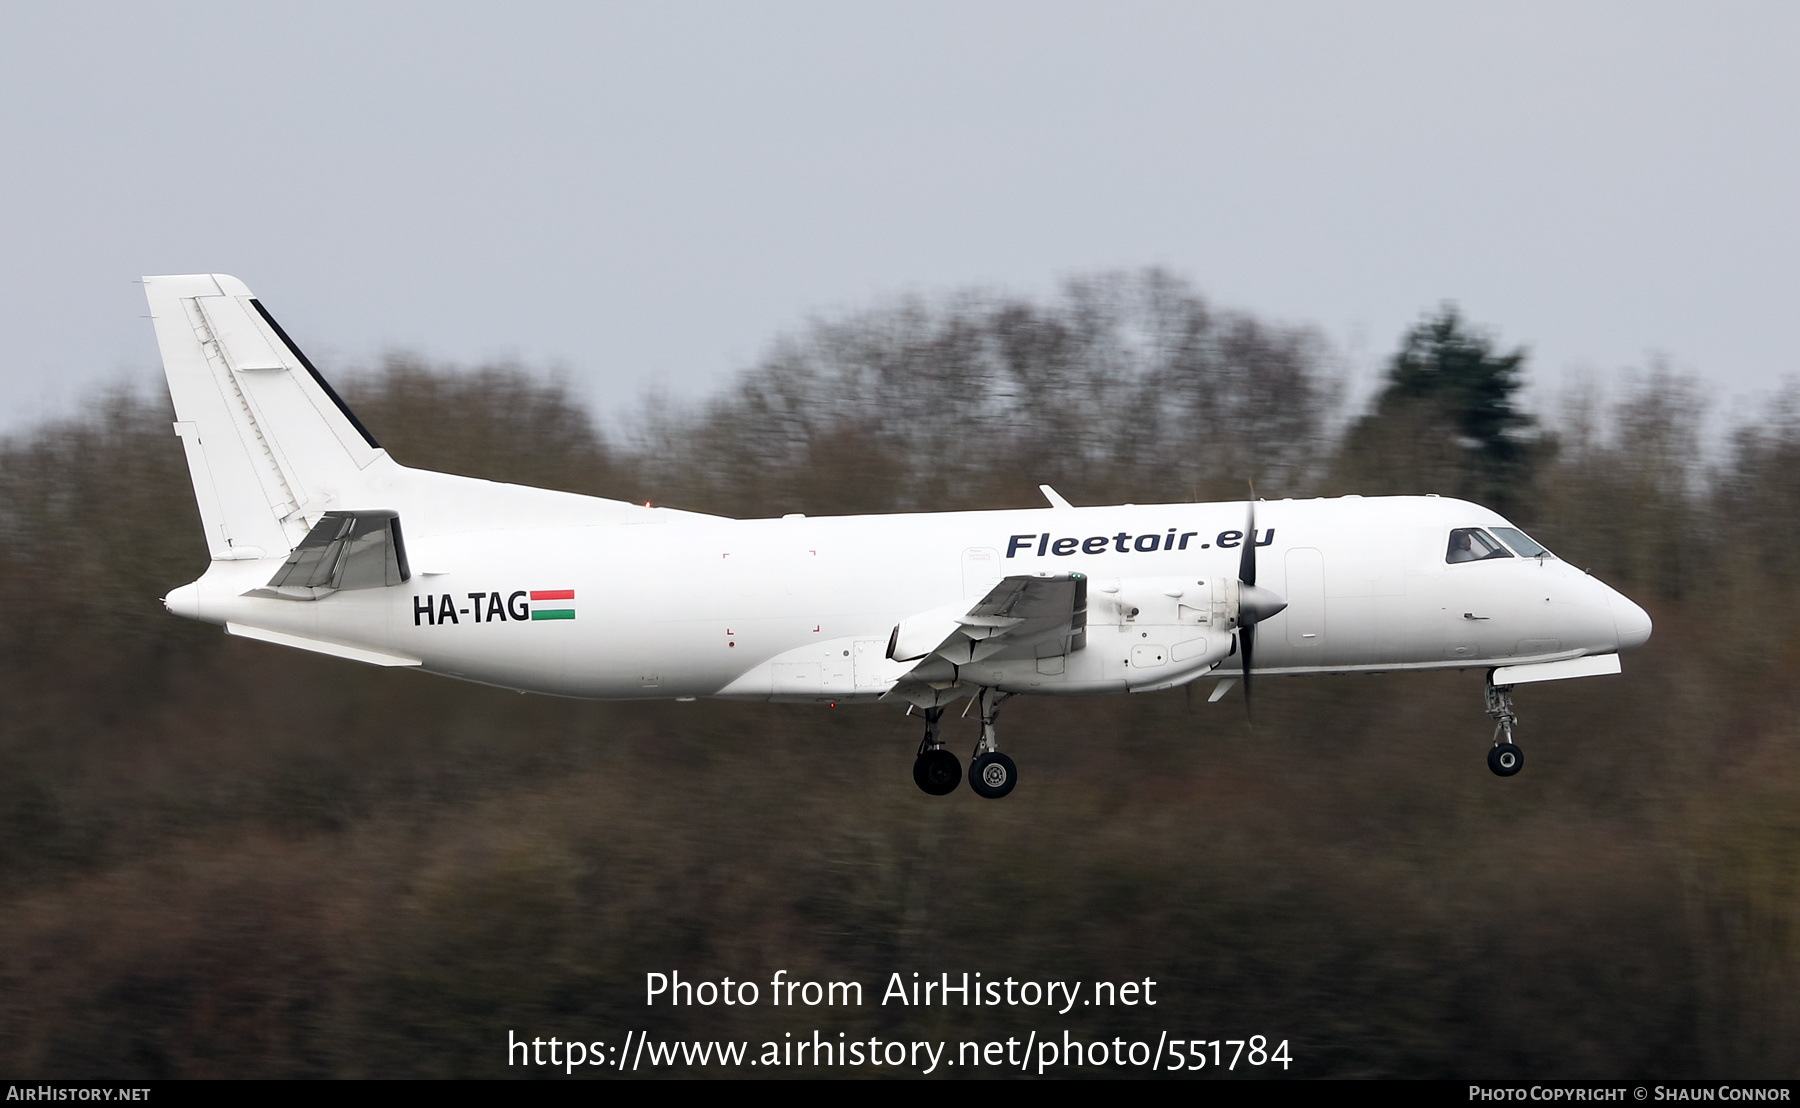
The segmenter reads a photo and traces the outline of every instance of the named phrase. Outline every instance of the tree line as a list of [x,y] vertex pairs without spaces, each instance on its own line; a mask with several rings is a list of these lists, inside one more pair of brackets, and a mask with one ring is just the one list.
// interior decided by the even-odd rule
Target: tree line
[[[0,1069],[26,1076],[506,1074],[505,1032],[762,1036],[810,1030],[769,1011],[645,1010],[644,974],[883,981],[895,970],[1161,982],[1159,1017],[1206,1037],[1260,1033],[1291,1039],[1298,1073],[1444,1076],[1793,1075],[1800,1059],[1800,734],[1791,687],[1800,497],[1800,396],[1790,390],[1710,439],[1697,382],[1654,370],[1531,412],[1520,402],[1530,358],[1445,305],[1402,336],[1373,397],[1352,407],[1337,355],[1317,331],[1218,308],[1177,278],[1156,270],[1082,277],[1043,300],[983,291],[902,301],[807,322],[713,396],[586,411],[564,382],[509,365],[457,369],[398,355],[339,384],[361,419],[402,463],[741,517],[1037,506],[1042,482],[1083,503],[1363,494],[1440,492],[1496,506],[1552,549],[1646,604],[1658,630],[1619,678],[1541,686],[1519,696],[1534,765],[1500,783],[1479,762],[1488,737],[1477,675],[1455,673],[1269,681],[1253,732],[1235,706],[1172,693],[1009,706],[1009,732],[1030,755],[1032,786],[999,805],[923,798],[907,779],[915,728],[897,712],[725,704],[593,704],[529,697],[287,652],[167,616],[156,598],[204,570],[206,552],[166,397],[117,392],[0,445]],[[864,1008],[831,1030],[1001,1038],[1030,1019]],[[1115,1012],[1071,1018],[1075,1034],[1141,1033],[1143,1020]]]

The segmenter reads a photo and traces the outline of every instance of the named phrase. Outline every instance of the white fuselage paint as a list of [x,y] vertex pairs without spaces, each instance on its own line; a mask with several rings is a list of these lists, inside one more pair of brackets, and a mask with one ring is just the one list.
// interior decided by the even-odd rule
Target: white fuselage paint
[[[851,701],[875,699],[914,665],[885,657],[893,628],[911,615],[976,602],[1005,575],[1079,572],[1091,579],[1087,646],[1061,663],[961,674],[963,683],[1048,694],[1161,688],[1238,667],[1217,589],[1238,576],[1244,503],[1186,504],[745,520],[646,510],[626,521],[474,529],[434,525],[449,506],[415,512],[405,503],[365,504],[401,511],[414,574],[404,585],[343,592],[310,603],[242,596],[267,581],[281,560],[215,561],[205,576],[166,599],[178,614],[418,660],[422,670],[525,691],[593,698],[706,697]],[[1258,627],[1257,671],[1288,674],[1487,666],[1569,658],[1629,649],[1648,637],[1650,622],[1639,607],[1587,573],[1554,558],[1512,558],[1447,565],[1446,540],[1451,528],[1507,524],[1477,504],[1433,497],[1341,498],[1256,504],[1258,584],[1283,596],[1290,606]],[[572,607],[573,619],[518,619],[520,611]],[[573,591],[572,602],[531,602],[532,592]],[[493,617],[495,592],[514,615]]]

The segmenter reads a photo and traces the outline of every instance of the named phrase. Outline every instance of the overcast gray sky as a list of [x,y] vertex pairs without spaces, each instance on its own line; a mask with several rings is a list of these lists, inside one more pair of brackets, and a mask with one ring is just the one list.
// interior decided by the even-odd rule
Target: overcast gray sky
[[657,387],[694,396],[814,313],[975,284],[1043,294],[1068,274],[1157,263],[1187,276],[1218,303],[1323,328],[1358,365],[1372,365],[1420,313],[1447,298],[1531,352],[1539,376],[1644,365],[1653,352],[1742,396],[1798,370],[1791,345],[1800,253],[1800,4],[1238,3],[858,3],[810,4],[11,4],[0,37],[0,429],[66,410],[99,381],[156,381],[157,361],[137,276],[211,270],[239,275],[326,368],[366,363],[392,347],[469,362],[508,356],[563,368],[603,408]]

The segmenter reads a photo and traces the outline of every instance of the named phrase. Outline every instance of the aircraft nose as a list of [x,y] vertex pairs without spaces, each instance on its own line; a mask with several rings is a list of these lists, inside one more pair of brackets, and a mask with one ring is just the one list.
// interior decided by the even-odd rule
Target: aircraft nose
[[1619,651],[1633,649],[1644,644],[1651,635],[1652,621],[1644,609],[1615,590],[1610,590],[1609,605],[1613,614]]

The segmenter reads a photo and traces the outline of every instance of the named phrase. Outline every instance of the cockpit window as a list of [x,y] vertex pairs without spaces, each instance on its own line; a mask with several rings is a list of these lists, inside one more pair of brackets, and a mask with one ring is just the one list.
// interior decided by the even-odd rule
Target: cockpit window
[[1555,557],[1552,553],[1530,538],[1518,529],[1509,527],[1495,527],[1491,530],[1508,545],[1514,552],[1523,557]]
[[1479,528],[1462,528],[1453,530],[1450,535],[1446,557],[1448,563],[1455,563],[1513,557],[1492,535]]

